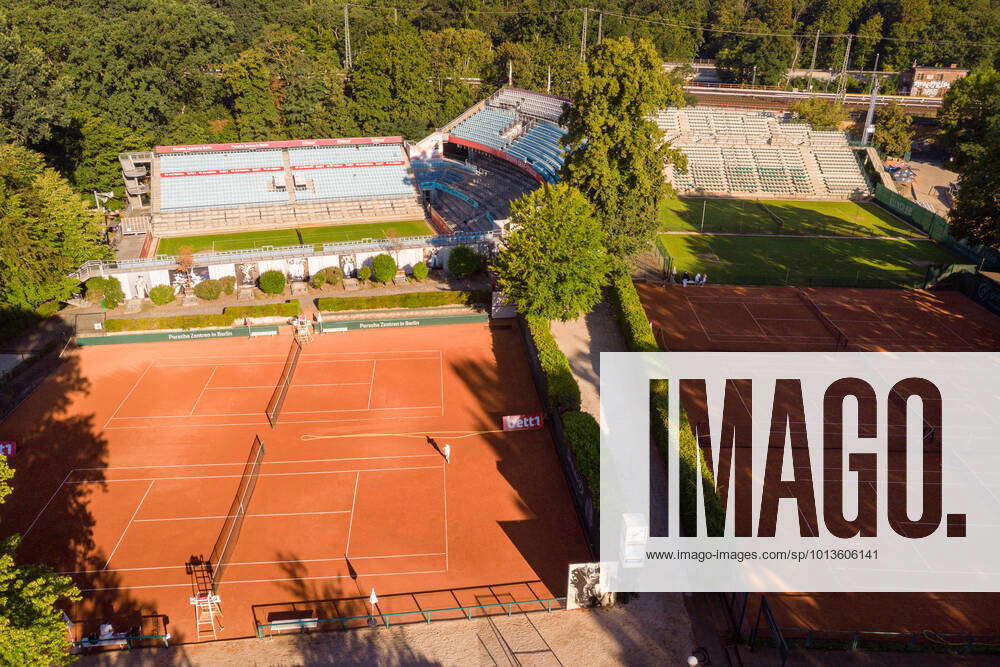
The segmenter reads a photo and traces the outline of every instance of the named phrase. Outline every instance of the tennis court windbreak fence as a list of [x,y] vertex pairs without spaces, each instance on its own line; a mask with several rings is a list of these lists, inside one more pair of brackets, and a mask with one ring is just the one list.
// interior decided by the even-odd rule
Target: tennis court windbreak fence
[[259,475],[265,448],[259,437],[255,438],[243,470],[237,490],[209,559],[213,592],[217,592],[233,549],[238,541],[243,522]]
[[302,351],[302,347],[298,340],[293,340],[290,349],[274,392],[266,408],[266,415],[272,429],[276,427],[284,401],[289,390]]

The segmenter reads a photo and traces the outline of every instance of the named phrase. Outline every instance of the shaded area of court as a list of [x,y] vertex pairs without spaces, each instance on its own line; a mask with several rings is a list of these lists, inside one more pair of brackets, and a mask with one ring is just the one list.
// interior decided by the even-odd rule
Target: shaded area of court
[[[70,575],[85,594],[69,611],[80,632],[90,632],[107,619],[124,628],[140,624],[172,636],[171,642],[196,641],[194,610],[188,603],[196,584],[186,562],[207,558],[228,519],[253,440],[258,434],[266,449],[255,487],[218,588],[225,625],[219,638],[253,636],[260,605],[289,606],[303,600],[335,601],[366,597],[373,587],[390,602],[431,591],[478,590],[516,582],[532,582],[533,600],[565,595],[567,564],[590,559],[548,430],[502,433],[500,416],[541,411],[518,331],[473,324],[423,329],[363,331],[322,335],[304,347],[274,430],[263,412],[279,380],[292,341],[287,334],[268,339],[199,341],[81,348],[0,427],[18,445],[14,498],[4,506],[4,526],[25,536],[19,556],[24,562],[43,562]],[[440,455],[443,443],[451,445],[451,464]]]

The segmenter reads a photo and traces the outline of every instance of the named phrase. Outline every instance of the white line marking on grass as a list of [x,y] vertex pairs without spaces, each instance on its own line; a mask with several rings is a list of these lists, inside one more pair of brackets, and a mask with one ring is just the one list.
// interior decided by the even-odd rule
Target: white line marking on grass
[[32,521],[21,537],[22,542],[27,535],[32,529],[52,501],[66,483],[75,470],[76,469],[71,469],[66,475],[60,484],[52,494],[48,500]]
[[135,519],[136,516],[153,486],[156,480],[152,480],[130,518],[130,519],[123,530],[115,546],[105,564],[105,568],[107,568],[124,538],[125,535]]
[[353,524],[353,520],[356,503],[357,492],[360,478],[360,471],[356,476],[356,480],[353,494],[348,531],[345,546],[345,559],[348,558],[351,535]]
[[111,421],[117,418],[117,415],[121,408],[139,385],[151,367],[155,364],[151,361],[139,376],[127,393],[124,398],[120,401],[115,410],[105,423],[104,427],[107,428]]
[[194,412],[198,404],[204,395],[205,391],[213,378],[218,368],[218,365],[212,367],[212,370],[196,400],[192,406],[189,416],[194,415]]

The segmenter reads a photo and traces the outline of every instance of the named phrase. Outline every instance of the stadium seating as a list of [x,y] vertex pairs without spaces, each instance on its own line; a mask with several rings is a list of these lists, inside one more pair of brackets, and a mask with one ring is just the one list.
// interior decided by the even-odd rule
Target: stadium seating
[[305,189],[298,188],[295,194],[297,201],[304,201],[330,199],[363,199],[413,195],[414,191],[405,166],[385,166],[380,167],[340,168],[304,170],[292,172],[305,181]]
[[290,164],[294,166],[318,164],[340,164],[356,162],[396,161],[404,159],[399,145],[358,145],[331,147],[318,147],[292,148],[288,149]]
[[242,150],[238,151],[214,152],[186,154],[168,154],[160,155],[160,174],[185,171],[220,170],[283,166],[282,150]]
[[844,133],[812,130],[809,125],[793,121],[787,114],[764,112],[740,112],[731,110],[696,107],[660,110],[651,119],[664,133],[668,141],[688,157],[688,172],[681,172],[668,165],[664,175],[677,190],[728,193],[754,193],[762,195],[834,198],[839,199],[871,195],[870,187]]
[[264,173],[230,174],[203,176],[161,178],[160,185],[161,210],[182,210],[231,206],[235,203],[242,205],[288,203],[288,192],[269,189],[274,177],[273,171]]
[[447,131],[453,136],[481,144],[503,152],[529,164],[547,181],[554,183],[563,164],[562,147],[560,142],[566,131],[555,122],[561,114],[563,102],[557,98],[509,89],[504,89],[488,100],[483,107]]

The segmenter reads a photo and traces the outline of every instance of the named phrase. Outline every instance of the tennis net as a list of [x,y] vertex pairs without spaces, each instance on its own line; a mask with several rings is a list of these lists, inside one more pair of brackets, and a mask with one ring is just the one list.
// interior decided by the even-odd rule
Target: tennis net
[[209,559],[213,593],[217,591],[232,551],[238,541],[244,518],[258,478],[264,453],[264,446],[259,437],[255,437],[248,459],[243,470],[237,490]]
[[803,289],[797,287],[796,291],[802,301],[835,338],[837,350],[843,350],[847,348],[849,340],[845,333],[828,317],[808,295]]
[[293,341],[274,392],[266,408],[266,416],[272,428],[276,427],[284,401],[291,384],[302,350],[302,346],[297,340]]

